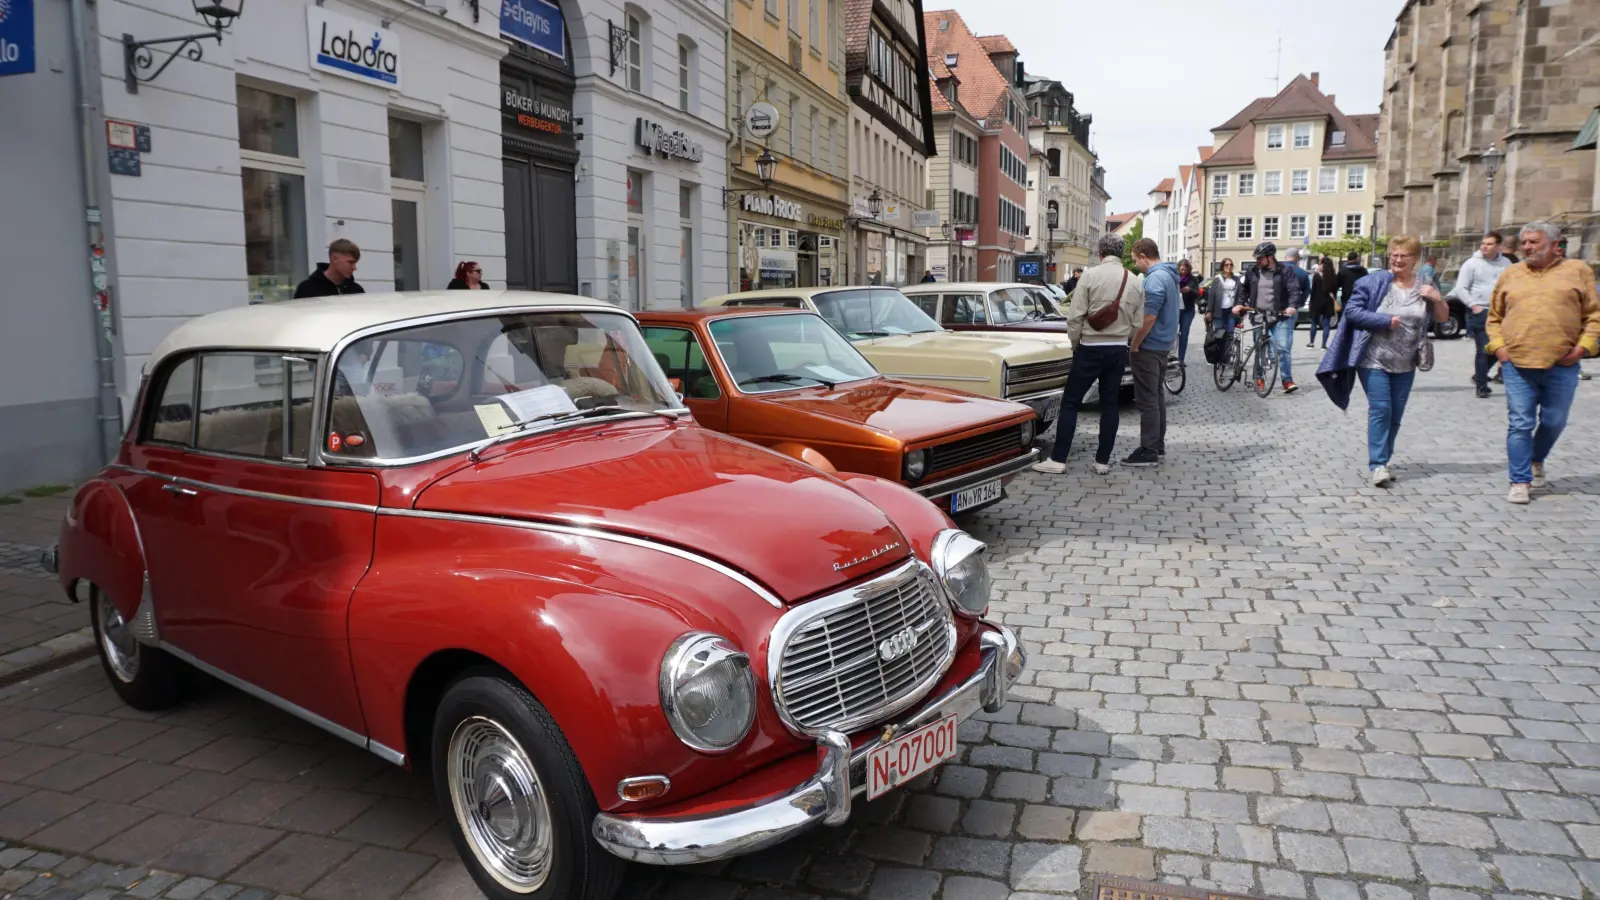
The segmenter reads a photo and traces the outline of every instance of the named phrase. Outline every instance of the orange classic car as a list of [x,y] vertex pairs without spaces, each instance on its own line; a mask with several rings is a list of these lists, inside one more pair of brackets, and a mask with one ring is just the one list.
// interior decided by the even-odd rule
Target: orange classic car
[[899,481],[953,515],[976,511],[1003,499],[1005,485],[1034,461],[1035,412],[1023,404],[883,377],[854,346],[819,316],[810,311],[737,307],[643,312],[637,315],[647,344],[700,425],[771,448],[830,473],[857,472]]

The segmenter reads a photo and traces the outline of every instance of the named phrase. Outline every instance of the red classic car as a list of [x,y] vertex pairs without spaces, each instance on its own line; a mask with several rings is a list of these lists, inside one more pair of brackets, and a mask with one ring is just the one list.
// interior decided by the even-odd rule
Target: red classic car
[[823,318],[809,311],[754,307],[645,311],[637,314],[647,343],[700,424],[771,448],[829,472],[848,471],[875,475],[904,484],[953,515],[974,512],[1002,500],[1005,486],[1034,461],[1035,411],[1019,403],[885,377]]
[[984,620],[991,590],[981,544],[904,486],[863,474],[832,474],[694,424],[627,313],[585,298],[489,291],[351,296],[248,306],[184,323],[155,350],[115,462],[78,490],[47,564],[71,599],[87,602],[103,667],[114,690],[133,707],[156,710],[179,702],[192,666],[395,763],[429,771],[465,867],[488,896],[601,900],[615,892],[624,860],[680,865],[745,853],[849,816],[854,796],[882,794],[955,754],[957,722],[1002,705],[1025,660],[1012,632]]

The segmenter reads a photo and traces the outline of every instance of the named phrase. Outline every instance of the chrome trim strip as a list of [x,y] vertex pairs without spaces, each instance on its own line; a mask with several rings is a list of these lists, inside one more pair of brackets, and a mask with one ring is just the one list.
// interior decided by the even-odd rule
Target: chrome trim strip
[[948,610],[951,606],[947,595],[932,569],[913,556],[895,569],[859,584],[803,604],[784,614],[773,627],[768,640],[767,665],[767,686],[781,721],[795,735],[817,737],[829,730],[850,731],[893,716],[916,703],[948,670],[956,655],[954,615],[939,623],[945,628],[950,649],[933,674],[907,691],[905,695],[869,713],[831,724],[828,729],[805,729],[790,716],[782,697],[782,656],[794,634],[814,619],[854,604],[865,602],[871,597],[902,586],[906,582],[925,577],[942,602],[941,609]]
[[542,522],[487,516],[384,507],[376,509],[378,515],[397,516],[504,526],[624,544],[658,551],[699,565],[724,575],[745,587],[775,608],[782,609],[786,606],[777,595],[743,574],[713,559],[667,544],[604,530]]
[[391,762],[403,763],[404,756],[396,751],[372,741],[365,736],[342,726],[210,664],[204,662],[163,640],[159,645],[160,649],[190,665],[235,688],[363,749],[368,750]]
[[988,377],[945,375],[879,372],[886,377],[907,379],[914,380],[918,379],[927,380],[972,382],[988,383],[994,379]]
[[173,483],[238,496],[325,508],[340,509],[362,512],[376,512],[380,508],[375,505],[300,497],[220,485],[196,479],[167,475],[120,464],[109,466],[134,474],[161,479]]
[[999,477],[1003,477],[1023,471],[1035,461],[1039,455],[1039,449],[1030,447],[1026,453],[985,468],[919,487],[913,488],[916,493],[930,500],[940,499],[968,487]]
[[817,768],[809,779],[792,790],[741,808],[680,816],[604,813],[595,816],[590,833],[609,852],[629,861],[666,865],[684,865],[712,861],[751,852],[785,841],[820,823],[840,824],[849,817],[854,796],[866,792],[866,779],[854,784],[851,772],[859,765],[864,770],[871,753],[898,735],[951,715],[964,722],[983,709],[997,710],[1005,702],[1008,689],[1020,674],[1027,661],[1013,634],[1004,627],[985,622],[987,629],[980,637],[980,663],[970,676],[927,702],[907,718],[879,732],[852,751],[849,737],[837,732],[825,732],[816,740]]
[[1020,396],[1014,396],[1006,398],[1015,402],[1026,403],[1031,401],[1046,400],[1053,398],[1060,398],[1062,394],[1063,388],[1059,386],[1053,389]]

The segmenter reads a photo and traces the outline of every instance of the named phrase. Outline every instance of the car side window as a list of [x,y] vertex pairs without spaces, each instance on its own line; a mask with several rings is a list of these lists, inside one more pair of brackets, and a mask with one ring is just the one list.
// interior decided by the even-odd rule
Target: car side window
[[950,294],[945,296],[942,324],[987,324],[988,318],[986,313],[982,294]]
[[701,343],[691,330],[679,328],[643,326],[641,330],[645,340],[656,360],[675,387],[685,398],[702,399],[719,399],[722,393],[706,360]]
[[[309,454],[314,369],[310,361],[278,353],[205,353],[200,359],[195,449],[274,460],[304,460]],[[285,441],[286,426],[290,437],[286,448]]]
[[164,443],[188,446],[193,436],[195,401],[195,358],[191,356],[168,369],[158,391],[151,391],[150,405],[144,417],[144,440],[148,442]]
[[931,318],[939,321],[939,296],[932,294],[920,294],[909,297],[921,310]]

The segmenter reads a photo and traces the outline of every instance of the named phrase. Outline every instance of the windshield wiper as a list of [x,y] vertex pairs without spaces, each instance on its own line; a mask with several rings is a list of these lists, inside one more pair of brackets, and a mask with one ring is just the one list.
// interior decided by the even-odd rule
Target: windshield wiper
[[565,421],[590,418],[621,413],[632,413],[654,415],[676,422],[679,416],[675,413],[658,410],[634,409],[612,405],[607,405],[584,409],[553,412],[514,422],[509,427],[475,446],[469,453],[469,459],[476,462],[481,452],[499,442],[521,434],[534,425],[550,421]]
[[851,334],[863,337],[880,337],[895,336],[895,333],[886,331],[855,331]]
[[775,373],[773,374],[753,377],[737,382],[740,387],[763,382],[792,383],[802,379],[816,382],[831,390],[836,387],[836,383],[812,376],[799,374]]

